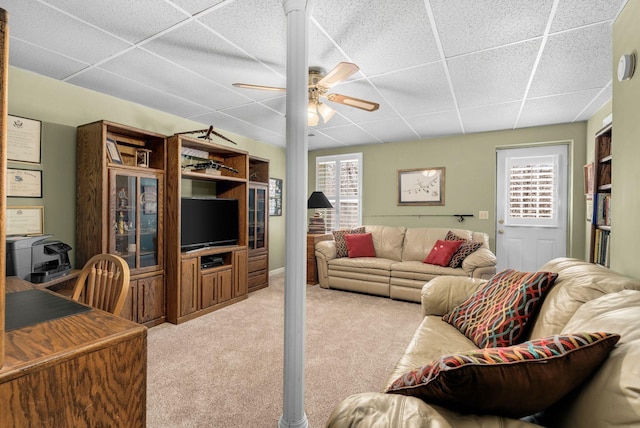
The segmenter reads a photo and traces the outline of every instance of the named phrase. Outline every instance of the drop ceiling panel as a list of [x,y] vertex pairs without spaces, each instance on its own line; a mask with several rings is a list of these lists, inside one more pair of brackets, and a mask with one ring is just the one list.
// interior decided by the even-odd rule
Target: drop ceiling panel
[[[188,16],[166,2],[154,0],[125,0],[91,1],[91,7],[87,7],[87,0],[47,0],[48,3],[57,8],[75,16],[89,24],[93,25],[132,43],[136,43],[186,19]],[[139,24],[143,21],[144,25]]]
[[551,33],[586,25],[597,23],[607,20],[612,20],[625,2],[625,0],[601,0],[589,1],[588,7],[585,7],[585,0],[564,0],[558,3],[558,8],[551,29]]
[[504,129],[510,129],[514,127],[518,116],[521,104],[520,102],[513,102],[511,103],[498,104],[461,109],[460,113],[462,118],[465,133],[473,133]]
[[181,8],[185,10],[192,15],[194,15],[218,4],[223,2],[223,0],[171,0],[174,4]]
[[397,118],[395,119],[380,120],[364,123],[360,123],[360,127],[380,141],[385,143],[393,141],[399,138],[403,141],[410,141],[419,139],[419,135],[402,119]]
[[436,113],[407,117],[406,119],[411,127],[420,135],[420,138],[433,138],[441,136],[454,135],[463,133],[463,132],[456,110],[450,110]]
[[462,108],[520,100],[524,95],[539,48],[540,42],[536,40],[484,51],[447,60],[451,78],[456,94],[458,105]]
[[438,62],[397,72],[371,78],[371,82],[375,85],[386,101],[400,114],[409,116],[453,109],[455,106],[443,68],[442,63]]
[[354,145],[381,143],[382,141],[377,139],[362,129],[355,125],[349,125],[347,126],[328,128],[323,129],[322,132],[328,136],[333,138],[342,144],[347,146]]
[[263,142],[266,137],[273,138],[278,136],[270,131],[259,127],[240,119],[221,113],[212,112],[202,115],[194,116],[193,119],[209,125],[213,125],[217,131],[225,136],[225,132],[230,132]]
[[[340,147],[345,147],[345,144],[342,143],[327,135],[320,132],[311,131],[309,132],[314,134],[314,136],[308,138],[308,150],[315,150]],[[285,145],[286,148],[286,142]]]
[[91,26],[38,2],[19,0],[3,0],[0,6],[9,12],[10,36],[39,46],[50,51],[59,53],[79,61],[90,63],[96,62],[113,55],[131,45],[105,33]]
[[[612,39],[610,25],[605,23],[557,34],[549,37],[528,96],[535,97],[604,87],[612,79],[611,50]],[[607,61],[594,61],[595,58],[607,58]]]
[[575,93],[535,99],[526,101],[520,119],[517,125],[518,128],[535,126],[539,123],[555,124],[572,122],[581,110],[591,102],[598,93],[598,90],[593,90]]
[[209,110],[204,107],[190,102],[164,93],[152,88],[103,70],[97,69],[93,69],[69,80],[69,83],[87,88],[129,101],[137,103],[182,117],[189,117],[203,113]]
[[56,79],[62,79],[86,67],[86,64],[18,40],[12,39],[10,42],[10,63],[16,67],[32,71],[39,74]]
[[586,121],[592,116],[612,98],[612,87],[610,84],[605,90],[601,91],[591,102],[575,119],[577,121]]
[[504,0],[465,0],[461,1],[441,0],[430,0],[434,15],[434,19],[438,28],[445,56],[450,57],[480,50],[491,48],[542,36],[544,32],[553,0],[522,1]]
[[220,109],[250,102],[248,98],[240,95],[228,88],[223,87],[201,76],[167,61],[141,49],[134,49],[104,64],[101,68],[120,75],[124,77],[203,106],[213,109]]
[[232,109],[225,110],[224,113],[230,116],[234,117],[279,134],[284,134],[285,132],[286,121],[284,116],[258,103],[251,103]]
[[351,60],[357,63],[366,76],[370,76],[438,60],[439,56],[423,0],[370,1],[364,0],[343,1],[339,0],[326,0],[314,3],[312,15],[321,27],[325,29]]

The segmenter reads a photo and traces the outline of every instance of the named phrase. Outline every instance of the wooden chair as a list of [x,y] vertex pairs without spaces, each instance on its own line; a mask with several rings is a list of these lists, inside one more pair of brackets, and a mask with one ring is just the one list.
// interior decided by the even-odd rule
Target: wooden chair
[[94,256],[85,264],[81,273],[75,285],[72,297],[71,299],[114,314],[119,315],[124,305],[130,281],[130,272],[129,267],[125,260],[116,255],[110,254],[99,254]]

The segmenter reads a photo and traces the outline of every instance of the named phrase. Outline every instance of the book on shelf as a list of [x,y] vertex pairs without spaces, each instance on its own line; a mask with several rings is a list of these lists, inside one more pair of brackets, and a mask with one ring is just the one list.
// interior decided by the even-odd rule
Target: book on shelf
[[593,224],[600,226],[611,226],[611,193],[598,193],[594,195],[594,201],[593,206],[594,212],[592,218]]

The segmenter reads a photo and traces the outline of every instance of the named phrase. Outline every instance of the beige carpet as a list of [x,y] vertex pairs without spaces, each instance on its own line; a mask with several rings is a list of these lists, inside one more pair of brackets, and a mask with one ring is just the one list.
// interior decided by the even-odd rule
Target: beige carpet
[[[152,428],[179,427],[276,427],[282,413],[284,285],[283,274],[271,277],[271,287],[250,294],[247,300],[177,326],[167,322],[148,331],[148,400],[147,426]],[[380,390],[396,362],[400,357],[421,320],[419,304],[347,292],[323,289],[317,286],[307,286],[307,311],[305,361],[305,411],[311,428],[323,427],[334,406],[342,399],[353,393]]]

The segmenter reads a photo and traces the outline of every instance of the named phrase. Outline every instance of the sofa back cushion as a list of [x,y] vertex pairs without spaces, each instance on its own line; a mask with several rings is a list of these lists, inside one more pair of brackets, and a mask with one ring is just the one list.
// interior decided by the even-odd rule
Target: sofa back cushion
[[368,225],[364,227],[367,233],[371,233],[374,245],[376,256],[382,258],[399,261],[401,261],[403,244],[404,243],[406,228],[404,227],[385,226],[375,225]]
[[402,252],[402,261],[419,261],[421,262],[425,260],[436,243],[437,240],[445,240],[447,233],[451,231],[465,240],[472,240],[473,232],[469,230],[444,228],[433,228],[408,228],[406,231],[404,245]]
[[528,338],[538,338],[558,334],[563,331],[568,321],[576,312],[581,305],[609,293],[613,293],[628,289],[640,290],[640,281],[626,277],[607,268],[578,259],[564,258],[558,258],[546,263],[540,270],[557,273],[557,277],[553,287],[548,291],[535,321],[529,333]]

